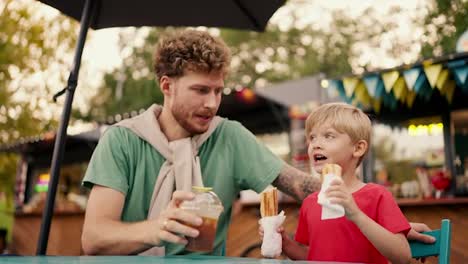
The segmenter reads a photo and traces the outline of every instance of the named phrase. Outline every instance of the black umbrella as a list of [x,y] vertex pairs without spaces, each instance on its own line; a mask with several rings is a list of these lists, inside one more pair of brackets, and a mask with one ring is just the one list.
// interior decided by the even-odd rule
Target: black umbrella
[[165,1],[135,0],[131,1],[115,0],[42,0],[40,1],[59,10],[63,13],[77,20],[81,20],[81,25],[73,63],[66,87],[54,96],[54,100],[63,93],[67,94],[54,147],[51,168],[51,176],[45,209],[43,216],[36,255],[45,255],[46,253],[51,221],[55,200],[60,168],[64,152],[64,146],[74,94],[77,85],[82,53],[88,28],[98,29],[112,27],[137,26],[195,26],[224,27],[260,31],[264,30],[267,22],[275,11],[284,4],[285,0],[213,0],[181,1],[173,0]]

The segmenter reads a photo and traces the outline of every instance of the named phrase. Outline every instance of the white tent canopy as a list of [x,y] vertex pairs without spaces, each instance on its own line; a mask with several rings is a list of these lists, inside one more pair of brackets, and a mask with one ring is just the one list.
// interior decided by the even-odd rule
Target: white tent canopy
[[294,105],[301,106],[310,103],[324,103],[334,101],[342,101],[337,97],[331,98],[328,93],[327,89],[322,88],[320,83],[323,78],[321,74],[301,79],[284,82],[256,89],[255,92],[259,95],[285,106],[289,108]]

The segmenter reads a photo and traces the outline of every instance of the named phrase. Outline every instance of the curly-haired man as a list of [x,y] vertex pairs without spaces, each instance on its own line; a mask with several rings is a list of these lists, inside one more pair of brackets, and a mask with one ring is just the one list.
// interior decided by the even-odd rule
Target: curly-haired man
[[85,254],[141,254],[158,255],[191,254],[185,250],[188,237],[197,237],[199,231],[189,226],[197,226],[202,223],[202,219],[177,207],[182,201],[193,199],[194,194],[190,192],[192,186],[211,186],[222,202],[224,210],[219,219],[213,251],[206,254],[223,255],[233,202],[241,190],[250,189],[260,192],[270,184],[300,200],[320,188],[319,179],[306,174],[286,164],[273,154],[239,123],[216,116],[221,100],[225,77],[230,63],[230,52],[225,43],[205,32],[185,29],[162,39],[156,49],[154,70],[164,97],[164,105],[154,105],[141,115],[123,121],[108,129],[101,139],[94,153],[83,181],[84,186],[92,188],[87,207],[82,239]]

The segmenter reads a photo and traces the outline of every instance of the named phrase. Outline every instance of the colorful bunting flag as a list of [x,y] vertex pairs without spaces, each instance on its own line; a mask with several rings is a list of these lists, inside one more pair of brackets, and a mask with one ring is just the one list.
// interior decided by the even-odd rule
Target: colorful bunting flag
[[[329,84],[329,85],[326,90],[327,90],[327,94],[329,98],[334,98],[340,96],[340,95],[336,87],[336,85],[333,85]],[[329,83],[331,83],[330,81]]]
[[398,105],[398,100],[395,100],[397,99],[393,96],[391,96],[390,99],[390,108],[393,112],[394,111],[397,109]]
[[445,94],[445,96],[447,100],[449,103],[450,105],[452,102],[454,93],[456,85],[455,81],[451,80],[448,80],[445,84],[444,90],[446,91]]
[[396,98],[397,99],[401,101],[404,101],[407,91],[407,89],[405,81],[403,77],[399,77],[395,83],[393,87],[393,91]]
[[414,86],[422,70],[418,67],[414,68],[412,68],[404,71],[403,74],[405,80],[407,85],[407,88],[411,91],[415,90],[414,89]]
[[449,76],[449,71],[447,69],[443,69],[440,73],[438,78],[436,82],[436,87],[441,91],[441,95],[445,84]]
[[363,82],[361,80],[357,86],[355,90],[355,97],[359,103],[366,107],[369,107],[371,103],[371,99]]
[[345,77],[347,78],[343,78],[343,83],[345,91],[346,96],[351,98],[359,82],[359,79],[355,77]]
[[408,107],[408,108],[412,108],[413,105],[416,97],[416,93],[412,91],[409,91],[406,98],[406,103]]
[[382,74],[382,78],[384,83],[385,89],[387,93],[390,93],[391,90],[397,80],[399,76],[399,75],[398,71],[391,71]]
[[370,73],[360,78],[356,76],[347,77],[335,82],[330,85],[336,87],[337,92],[341,88],[340,96],[349,103],[363,107],[369,107],[373,108],[375,113],[380,113],[383,107],[391,110],[395,110],[401,105],[405,105],[409,108],[413,107],[416,100],[429,102],[436,88],[441,96],[445,97],[448,103],[451,104],[455,95],[455,89],[460,88],[464,93],[468,94],[468,58],[461,59],[435,64],[430,60],[424,61],[421,66],[415,66],[412,68],[404,68],[401,72],[394,70],[382,73]]
[[380,81],[379,75],[375,74],[370,74],[372,75],[368,75],[363,78],[363,82],[365,83],[368,93],[371,97],[376,98],[376,95],[377,87]]
[[390,110],[394,110],[396,109],[398,105],[398,101],[395,97],[392,91],[389,91],[391,92],[384,95],[386,96],[383,96],[383,105],[386,107],[392,109]]
[[453,72],[458,85],[461,86],[462,86],[468,83],[468,65],[463,65],[465,66],[456,67],[452,69],[452,73]]
[[440,64],[435,64],[431,65],[424,66],[424,70],[430,85],[433,89],[437,86],[435,86],[440,73],[442,70],[442,65]]
[[373,101],[373,106],[374,112],[378,114],[379,113],[380,113],[382,102],[382,100],[380,99],[376,100]]
[[341,96],[339,97],[344,98],[346,97],[342,81],[340,80],[330,80],[329,83],[329,89],[336,91]]
[[420,97],[425,99],[425,101],[429,101],[430,98],[432,94],[432,90],[425,74],[420,74],[418,78],[415,83],[413,91]]
[[426,77],[425,74],[420,74],[415,82],[413,87],[413,91],[414,91],[418,94],[423,88],[423,86],[427,84],[428,86],[428,82]]
[[376,97],[374,98],[379,99],[385,94],[385,89],[383,81],[382,81],[380,77],[380,81],[378,83],[376,91]]

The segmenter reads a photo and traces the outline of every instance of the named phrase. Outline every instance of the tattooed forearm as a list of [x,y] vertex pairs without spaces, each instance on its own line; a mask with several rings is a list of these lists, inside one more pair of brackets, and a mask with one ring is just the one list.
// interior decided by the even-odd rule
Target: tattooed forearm
[[301,201],[311,193],[319,190],[321,185],[319,179],[291,166],[286,164],[283,168],[279,175],[272,184],[283,192],[291,196],[297,200]]
[[303,180],[302,184],[301,182],[302,191],[304,195],[304,198],[308,196],[310,194],[314,192],[319,191],[321,187],[321,183],[319,178],[311,175],[307,175]]
[[294,178],[300,177],[302,176],[296,176],[293,174],[297,173],[295,174],[302,173],[294,169],[294,168],[286,164],[283,168],[278,176],[272,184],[272,185],[276,187],[283,192],[291,196],[297,200],[302,200],[299,198],[301,197],[296,194],[294,186]]

